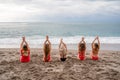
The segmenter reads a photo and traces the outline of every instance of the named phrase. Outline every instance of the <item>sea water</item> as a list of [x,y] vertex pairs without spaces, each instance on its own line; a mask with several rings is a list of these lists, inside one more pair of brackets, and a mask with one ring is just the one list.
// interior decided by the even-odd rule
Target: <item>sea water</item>
[[90,44],[94,39],[97,36],[101,37],[100,38],[100,42],[103,44],[120,44],[120,23],[57,23],[39,22],[6,22],[8,23],[5,22],[1,23],[0,24],[0,48],[19,48],[19,46],[22,40],[22,36],[26,36],[26,40],[30,45],[31,48],[41,48],[45,40],[45,36],[48,35],[52,44],[54,45],[58,45],[60,41],[61,38],[63,38],[63,40],[66,44],[70,45],[77,44],[80,42],[82,36],[86,37],[85,38],[86,43]]

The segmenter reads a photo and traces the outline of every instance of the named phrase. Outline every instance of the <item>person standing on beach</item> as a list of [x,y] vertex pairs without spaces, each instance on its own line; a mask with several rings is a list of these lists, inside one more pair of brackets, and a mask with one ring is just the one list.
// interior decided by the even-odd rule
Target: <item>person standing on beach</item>
[[50,37],[46,36],[46,39],[44,43],[43,50],[44,52],[43,61],[48,62],[51,60],[50,54],[51,52],[51,41],[50,43],[49,38]]
[[84,37],[81,38],[83,39],[79,42],[78,47],[78,57],[80,60],[84,60],[85,58],[86,45],[85,40],[84,42]]
[[67,51],[67,47],[65,43],[64,44],[63,39],[61,39],[60,42],[59,46],[60,58],[61,61],[65,61],[66,59]]
[[[100,44],[99,37],[97,36],[92,43],[91,47],[92,45],[92,51],[91,55],[90,55],[92,60],[98,60],[98,53],[100,48]],[[94,42],[97,41],[97,43]]]
[[20,62],[29,62],[30,60],[30,49],[28,44],[25,39],[25,37],[22,37],[22,42],[20,46],[21,57],[20,58]]

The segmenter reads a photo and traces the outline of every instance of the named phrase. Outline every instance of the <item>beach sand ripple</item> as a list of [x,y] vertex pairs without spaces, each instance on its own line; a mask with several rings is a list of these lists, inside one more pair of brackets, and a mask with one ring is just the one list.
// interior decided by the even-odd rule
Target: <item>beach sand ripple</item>
[[19,49],[0,49],[0,80],[119,80],[120,78],[120,60],[119,62],[120,56],[120,52],[118,51],[101,51],[100,54],[100,58],[98,61],[94,61],[90,59],[89,55],[90,51],[87,51],[87,56],[86,60],[82,61],[81,61],[76,58],[77,54],[77,51],[71,50],[68,53],[67,59],[65,62],[61,62],[59,59],[59,54],[57,50],[53,50],[52,53],[51,58],[52,56],[52,61],[50,62],[46,62],[46,63],[42,61],[43,51],[40,49],[32,49],[31,52],[31,61],[28,63],[20,63],[19,60],[20,55],[19,53]]

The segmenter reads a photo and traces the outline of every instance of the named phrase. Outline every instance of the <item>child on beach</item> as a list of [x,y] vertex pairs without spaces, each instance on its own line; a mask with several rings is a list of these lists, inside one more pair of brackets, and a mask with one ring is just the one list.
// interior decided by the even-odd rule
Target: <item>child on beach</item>
[[64,44],[63,39],[61,39],[60,42],[59,46],[60,58],[61,61],[65,61],[66,59],[67,51],[67,47],[65,43]]
[[85,58],[86,45],[85,40],[84,42],[84,37],[82,37],[82,39],[78,45],[78,57],[80,60],[84,60]]
[[[91,55],[90,55],[92,60],[98,60],[98,53],[100,48],[100,44],[99,37],[97,36],[92,43],[91,47],[92,45],[92,51]],[[97,43],[94,42],[97,40]]]
[[46,40],[45,40],[43,49],[44,51],[43,61],[48,62],[51,60],[50,54],[51,52],[51,41],[50,43],[49,38],[50,37],[46,36]]
[[20,46],[21,57],[20,58],[20,62],[29,62],[30,60],[30,49],[28,44],[25,39],[25,37],[22,37],[22,42]]

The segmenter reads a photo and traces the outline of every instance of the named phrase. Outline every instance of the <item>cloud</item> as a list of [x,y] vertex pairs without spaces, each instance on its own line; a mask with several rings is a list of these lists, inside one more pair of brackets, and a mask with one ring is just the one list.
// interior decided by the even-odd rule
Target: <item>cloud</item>
[[107,18],[113,16],[117,17],[120,16],[120,5],[119,7],[120,1],[116,0],[83,0],[0,0],[0,22],[15,22],[13,21],[19,22],[28,21],[26,22],[33,21],[57,21],[55,20],[59,19],[59,21],[64,21],[64,18],[67,22],[67,19],[71,19],[71,21],[73,21],[77,18],[93,16],[94,14],[94,17],[99,18],[96,16],[100,15],[103,16]]

